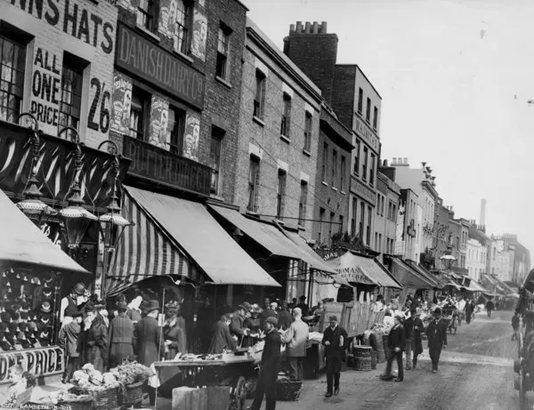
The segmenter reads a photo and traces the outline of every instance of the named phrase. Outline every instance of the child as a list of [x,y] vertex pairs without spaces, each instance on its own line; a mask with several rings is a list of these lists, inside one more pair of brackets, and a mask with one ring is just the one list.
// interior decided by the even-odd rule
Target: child
[[64,325],[61,329],[59,334],[58,341],[59,346],[64,349],[67,360],[67,364],[64,372],[63,379],[63,383],[69,383],[72,378],[73,374],[79,367],[79,359],[80,353],[79,338],[81,331],[82,316],[81,312],[72,312],[71,316],[73,320]]
[[517,312],[515,312],[512,318],[512,320],[513,334],[511,340],[517,340],[518,338],[518,332],[520,320],[520,318]]
[[14,406],[17,400],[18,396],[24,392],[28,388],[35,386],[36,383],[35,378],[31,373],[25,371],[21,365],[13,365],[9,370],[9,380],[11,384],[4,402],[0,402],[1,407],[9,407]]

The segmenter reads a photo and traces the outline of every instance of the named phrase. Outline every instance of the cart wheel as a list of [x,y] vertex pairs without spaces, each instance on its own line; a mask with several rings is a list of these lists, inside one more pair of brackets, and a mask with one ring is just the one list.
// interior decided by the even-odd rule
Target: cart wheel
[[527,394],[526,387],[526,377],[523,371],[523,369],[520,370],[519,379],[519,384],[520,382],[519,391],[519,409],[522,410],[527,410],[528,406],[528,402],[526,394]]
[[246,391],[246,381],[244,377],[240,376],[236,384],[234,391],[234,398],[236,405],[235,409],[238,410],[243,410],[245,409]]

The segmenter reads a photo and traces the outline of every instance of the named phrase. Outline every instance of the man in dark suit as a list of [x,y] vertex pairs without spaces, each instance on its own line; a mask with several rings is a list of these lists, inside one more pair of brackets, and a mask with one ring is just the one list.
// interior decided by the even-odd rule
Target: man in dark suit
[[439,360],[442,349],[447,347],[447,324],[441,317],[441,309],[437,307],[434,311],[433,318],[426,330],[428,341],[429,353],[432,363],[432,372],[437,374]]
[[396,358],[398,370],[398,377],[394,380],[397,382],[402,382],[404,374],[402,355],[406,345],[406,341],[404,328],[401,324],[402,320],[401,316],[396,315],[394,318],[394,325],[390,331],[388,338],[389,357],[388,357],[386,370],[385,374],[381,376],[382,380],[393,380],[392,371],[392,364]]
[[330,326],[324,330],[322,343],[325,347],[327,370],[327,390],[325,397],[331,397],[333,393],[337,395],[339,393],[340,375],[347,337],[347,332],[338,325],[337,316],[329,316]]
[[[162,330],[158,323],[157,317],[158,318],[160,306],[158,300],[152,300],[148,302],[146,311],[147,315],[138,322],[135,332],[137,343],[137,347],[138,361],[149,368],[154,362],[159,361],[164,353],[164,340],[162,336]],[[149,398],[152,406],[155,402],[155,389],[151,387],[148,387]]]
[[258,379],[254,401],[249,410],[260,410],[264,395],[266,399],[266,406],[265,410],[275,410],[276,404],[276,383],[278,372],[278,365],[280,357],[281,341],[281,336],[277,330],[278,322],[275,317],[268,317],[265,321],[264,328],[266,336],[265,339],[265,344],[261,360],[261,368]]
[[211,354],[221,354],[224,350],[228,350],[235,351],[236,347],[236,341],[232,336],[230,332],[229,326],[232,319],[230,314],[224,314],[221,318],[215,325],[214,332],[209,352]]

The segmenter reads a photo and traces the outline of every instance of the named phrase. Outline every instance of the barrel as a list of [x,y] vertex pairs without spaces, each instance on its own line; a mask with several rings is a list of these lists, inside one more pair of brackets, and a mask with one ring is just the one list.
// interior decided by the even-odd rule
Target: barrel
[[354,369],[358,371],[368,371],[372,370],[372,361],[371,357],[372,349],[370,346],[354,346],[353,350],[354,358]]
[[371,346],[359,345],[357,345],[353,347],[353,353],[356,358],[361,357],[359,358],[364,358],[371,357],[371,353],[372,349]]

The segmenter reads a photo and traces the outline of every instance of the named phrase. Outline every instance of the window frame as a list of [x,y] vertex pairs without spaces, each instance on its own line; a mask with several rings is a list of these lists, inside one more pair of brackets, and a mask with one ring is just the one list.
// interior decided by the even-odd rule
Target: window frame
[[[15,33],[11,33],[9,29],[10,25],[6,24],[5,28],[4,22],[0,26],[0,97],[0,104],[0,120],[13,123],[17,123],[17,119],[23,111],[24,91],[27,57],[27,42],[20,41],[22,36],[18,35],[18,29],[14,28]],[[4,55],[5,42],[11,43],[12,52],[9,61],[11,65],[5,64]],[[2,72],[9,72],[9,80],[3,78]],[[10,107],[11,101],[15,103]],[[5,98],[6,103],[2,104]],[[7,67],[5,71],[3,67]],[[5,89],[3,84],[6,84]]]
[[[158,24],[159,8],[156,0],[139,0],[136,12],[136,24],[151,33],[156,34],[158,30]],[[146,2],[146,9],[142,7],[142,3]]]
[[[189,0],[178,0],[178,5],[176,9],[175,24],[175,32],[173,36],[173,47],[174,51],[185,55],[190,55],[191,48],[193,25],[193,1]],[[183,3],[183,11],[178,6]],[[184,15],[183,21],[177,18]],[[180,28],[182,31],[180,36]]]
[[360,159],[361,145],[360,141],[357,140],[356,142],[356,146],[354,150],[355,154],[354,159],[354,164],[353,173],[356,175],[360,175]]
[[301,180],[301,185],[300,183],[301,191],[299,201],[299,217],[298,222],[300,226],[304,226],[306,217],[307,209],[308,184],[308,182],[303,180]]
[[278,171],[277,192],[276,211],[276,216],[278,219],[282,219],[284,214],[287,177],[287,172],[284,170],[279,168]]
[[346,161],[346,157],[343,155],[341,155],[341,159],[340,166],[341,167],[340,174],[340,191],[345,192],[345,185]]
[[[88,64],[82,61],[70,53],[63,52],[63,62],[61,74],[61,89],[60,87],[61,96],[59,105],[58,128],[71,127],[79,131],[81,116],[83,93],[84,71]],[[71,74],[75,83],[71,90],[67,89],[67,84],[71,83],[66,79],[67,72]],[[71,100],[67,103],[65,99]],[[77,93],[75,89],[79,89]],[[75,115],[77,111],[78,116]]]
[[322,171],[322,180],[325,184],[327,182],[327,178],[328,158],[328,143],[324,141],[323,146],[323,152]]
[[376,132],[377,129],[378,121],[378,107],[376,106],[374,106],[373,127],[373,128]]
[[[216,70],[216,76],[223,80],[227,81],[229,76],[228,75],[230,70],[228,70],[230,49],[230,35],[232,34],[232,30],[227,26],[221,22],[218,32],[217,47]],[[226,41],[225,43],[224,38]]]
[[[212,177],[210,183],[210,194],[217,196],[220,194],[221,184],[222,178],[222,166],[221,168],[223,149],[223,143],[225,135],[225,131],[224,130],[212,125],[210,140],[210,150],[209,157],[210,167],[212,170]],[[214,146],[218,148],[216,152],[214,152]]]
[[259,193],[260,166],[261,162],[260,158],[256,156],[251,154],[249,158],[249,166],[248,187],[248,191],[249,197],[247,207],[247,211],[256,213],[258,211]]
[[337,150],[333,149],[332,152],[332,164],[331,168],[332,170],[331,179],[332,177],[331,184],[332,188],[336,188],[336,183],[337,175],[338,169],[337,171],[338,165],[338,159]]
[[255,76],[256,84],[255,89],[255,93],[253,103],[253,116],[261,120],[264,118],[265,89],[266,87],[266,75],[260,70],[256,68]]
[[[129,131],[128,135],[141,141],[148,142],[149,133],[148,128],[150,116],[151,95],[140,88],[134,85],[132,89],[132,95],[130,107]],[[137,129],[132,128],[132,116],[134,112],[140,112],[139,120],[141,124]],[[140,110],[134,110],[134,108],[138,108],[139,106]],[[135,132],[135,136],[131,134]]]
[[357,232],[356,233],[357,219],[358,202],[357,198],[353,197],[352,200],[352,206],[351,225],[351,232],[352,236],[356,236]]
[[[178,108],[172,105],[169,105],[169,118],[166,143],[170,152],[177,155],[183,155],[184,140],[185,134],[186,111]],[[170,130],[170,123],[171,125],[170,114],[172,111],[174,114],[174,118],[172,130]]]
[[376,157],[374,153],[371,153],[370,158],[371,156],[371,163],[369,169],[369,184],[374,187],[375,183],[375,171],[376,161]]
[[368,96],[367,100],[366,115],[366,121],[369,125],[370,124],[371,110],[371,100]]
[[362,166],[362,178],[365,182],[366,181],[368,180],[367,176],[368,170],[368,162],[369,152],[368,148],[364,146],[364,151],[363,149],[364,155],[364,162]]
[[309,111],[305,111],[305,121],[304,142],[304,151],[311,152],[312,133],[313,127],[313,116]]
[[288,93],[284,92],[283,95],[283,113],[281,117],[280,134],[281,135],[289,139],[290,139],[290,127],[292,102],[292,98]]
[[363,109],[363,100],[364,96],[363,94],[363,90],[360,86],[359,88],[358,97],[358,112],[361,116],[362,115]]

